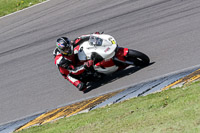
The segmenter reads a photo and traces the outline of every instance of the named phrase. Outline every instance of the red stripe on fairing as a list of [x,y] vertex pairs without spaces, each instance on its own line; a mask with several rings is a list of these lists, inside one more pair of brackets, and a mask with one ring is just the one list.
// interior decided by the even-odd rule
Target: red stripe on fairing
[[74,51],[77,50],[78,51],[80,47],[78,44],[74,49]]
[[110,59],[106,61],[102,61],[96,64],[96,66],[109,67],[111,67],[115,65],[112,59]]
[[128,53],[128,48],[118,48],[117,52],[116,53],[116,57],[120,60],[125,61],[125,58],[124,58]]
[[82,39],[76,39],[75,41],[75,45],[76,44]]

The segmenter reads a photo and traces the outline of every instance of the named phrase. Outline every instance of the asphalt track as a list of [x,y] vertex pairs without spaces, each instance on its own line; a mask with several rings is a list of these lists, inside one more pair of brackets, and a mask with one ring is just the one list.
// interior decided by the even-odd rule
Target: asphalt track
[[[0,112],[0,125],[12,121],[40,112],[86,99],[122,88],[163,75],[192,67],[200,64],[200,0],[153,0],[149,1],[145,0],[103,0],[99,1],[93,0],[52,0],[48,2],[9,16],[0,19]],[[131,71],[125,73],[123,72],[116,74],[117,79],[109,78],[114,81],[98,87],[84,94],[78,90],[62,78],[54,64],[52,52],[55,47],[55,42],[58,37],[65,36],[74,38],[82,34],[91,33],[97,31],[102,31],[115,37],[120,46],[135,49],[146,53],[154,64],[140,70],[128,69]]]

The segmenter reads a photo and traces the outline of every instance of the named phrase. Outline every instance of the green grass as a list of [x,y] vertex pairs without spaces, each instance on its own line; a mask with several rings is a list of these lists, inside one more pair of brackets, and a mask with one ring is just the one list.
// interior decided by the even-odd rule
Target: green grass
[[173,132],[184,133],[200,133],[200,80],[190,85],[185,86],[181,88],[171,89],[161,92],[142,97],[135,98],[116,104],[102,108],[94,110],[88,113],[80,114],[72,117],[61,119],[55,122],[33,127],[22,131],[22,133],[35,133],[39,132],[44,133],[96,133],[120,133],[124,132],[129,133],[152,133],[150,132],[159,133],[169,133]]
[[0,17],[2,17],[3,16],[17,11],[31,6],[38,3],[45,1],[46,0],[0,0]]

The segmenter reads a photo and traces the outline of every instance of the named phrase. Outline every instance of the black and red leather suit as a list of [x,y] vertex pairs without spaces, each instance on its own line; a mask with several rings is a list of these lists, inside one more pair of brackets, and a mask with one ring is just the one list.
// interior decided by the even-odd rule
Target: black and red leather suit
[[[75,39],[72,43],[74,49],[73,50],[73,54],[68,56],[67,55],[63,55],[58,49],[59,48],[55,48],[53,52],[55,63],[63,77],[69,81],[72,84],[80,90],[85,90],[86,88],[86,87],[85,83],[81,82],[80,80],[76,79],[74,75],[79,75],[83,73],[86,69],[87,68],[91,66],[93,62],[91,60],[85,63],[79,61],[78,56],[79,44],[83,43],[84,41],[88,41],[90,36],[91,35],[84,35]],[[98,32],[95,34],[99,34]]]

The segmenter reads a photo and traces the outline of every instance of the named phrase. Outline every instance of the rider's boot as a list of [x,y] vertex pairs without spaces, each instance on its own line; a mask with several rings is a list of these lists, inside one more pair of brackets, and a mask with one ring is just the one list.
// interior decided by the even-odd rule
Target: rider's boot
[[85,91],[83,90],[87,89],[86,84],[82,82],[81,82],[76,86],[79,90],[80,91]]

